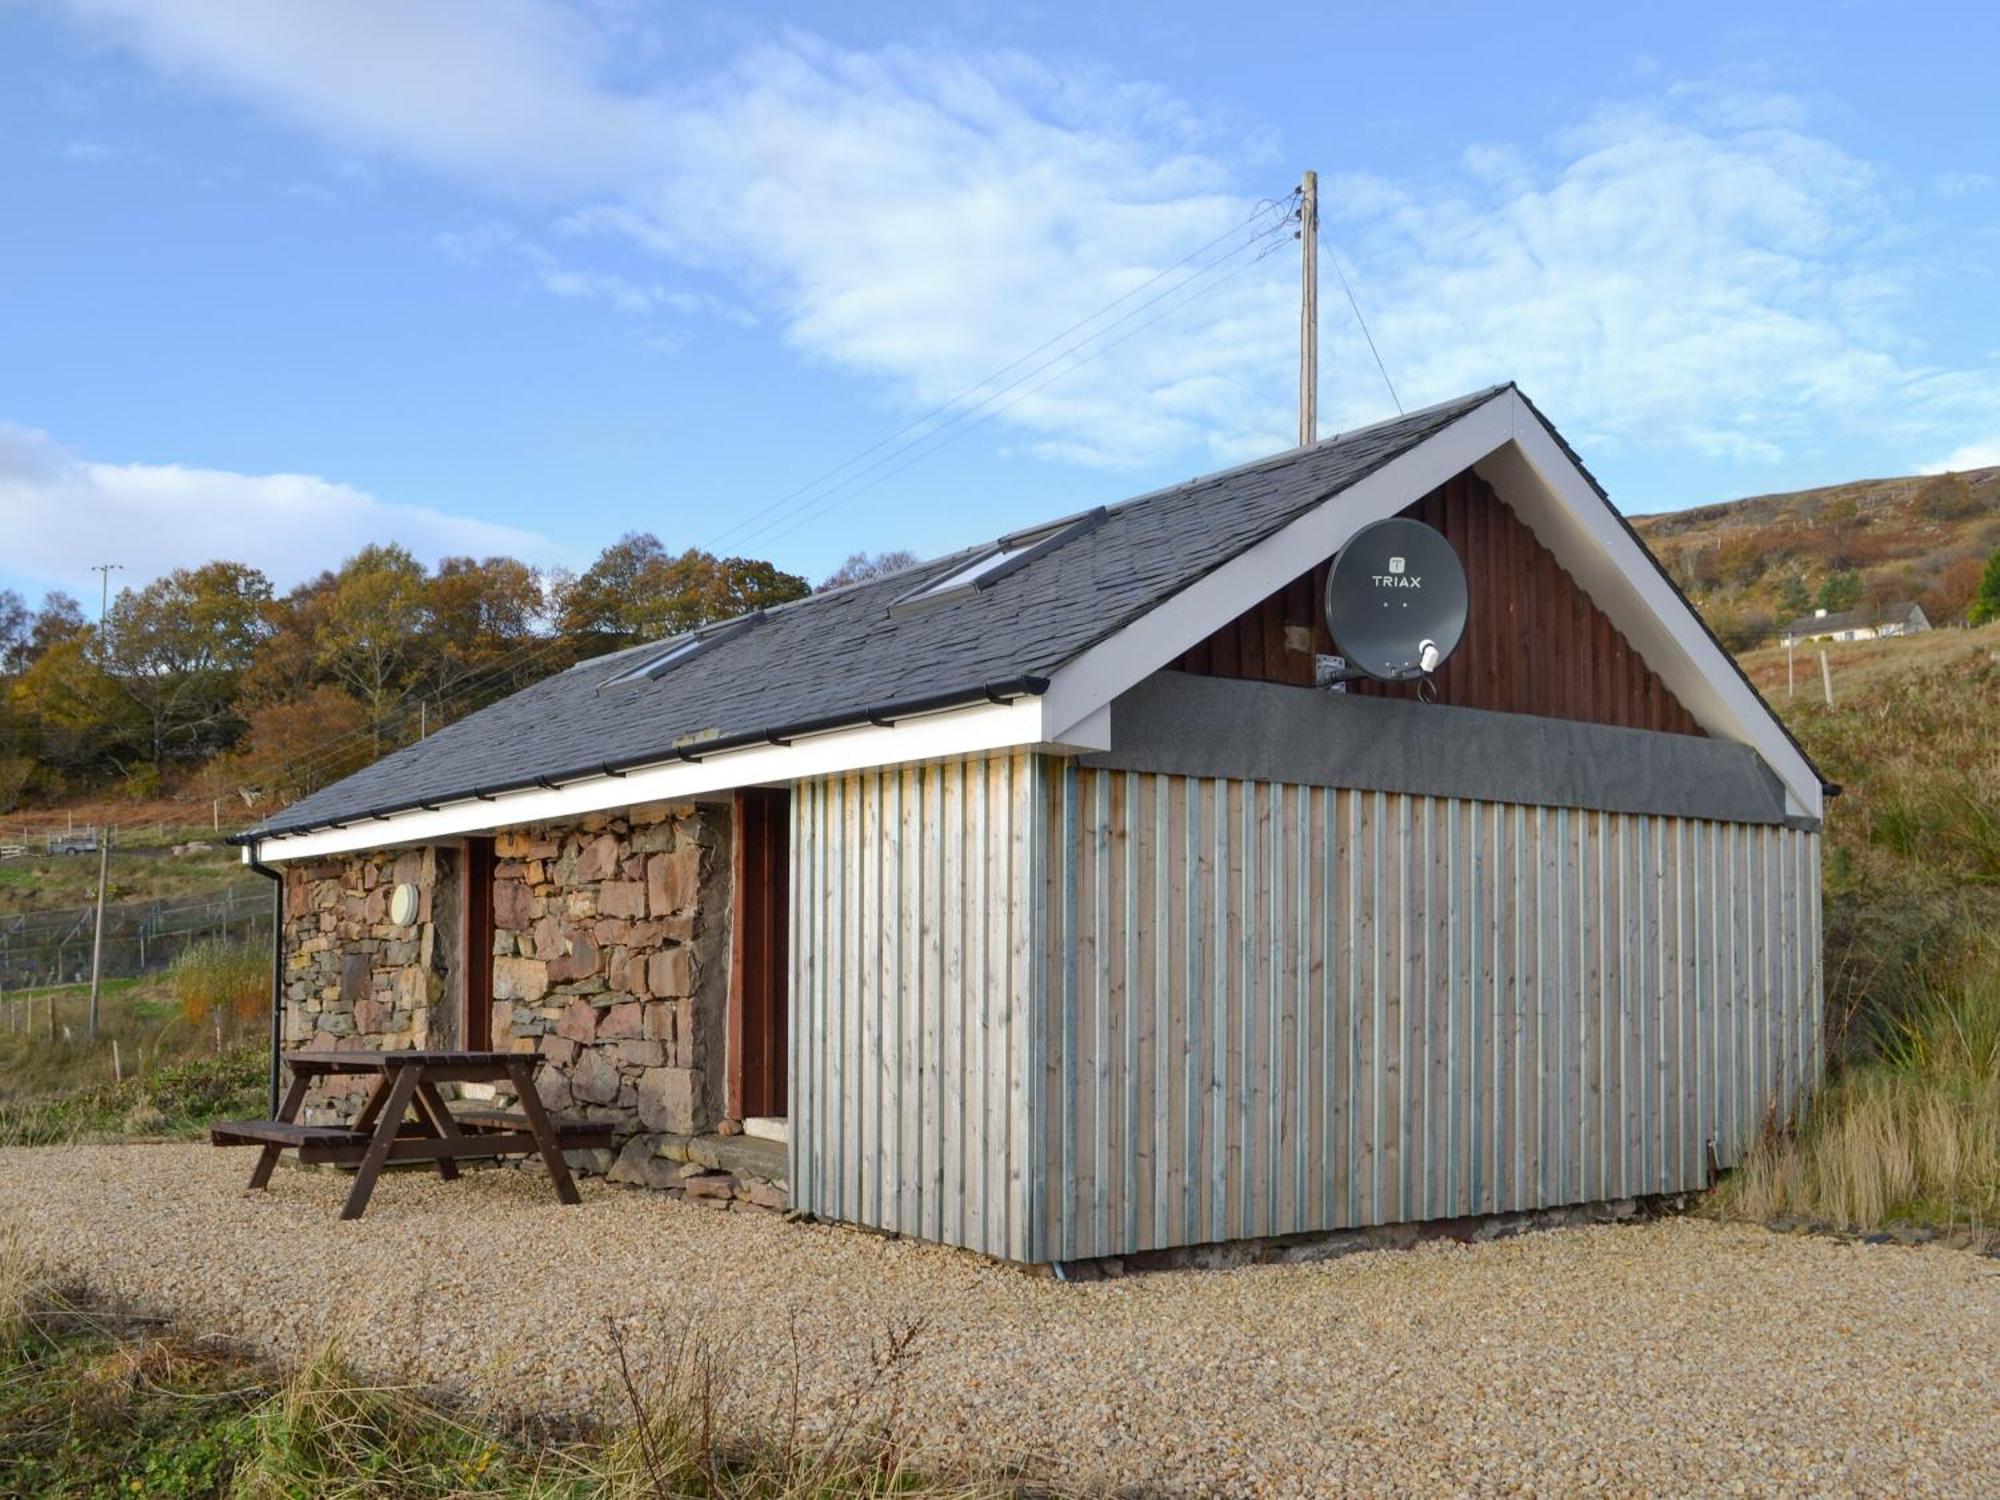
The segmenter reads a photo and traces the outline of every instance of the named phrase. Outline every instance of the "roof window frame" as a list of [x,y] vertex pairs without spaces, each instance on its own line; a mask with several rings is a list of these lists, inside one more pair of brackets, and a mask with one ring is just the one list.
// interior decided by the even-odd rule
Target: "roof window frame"
[[1076,537],[1088,534],[1109,518],[1109,507],[1100,507],[1003,536],[941,576],[923,584],[892,602],[888,612],[893,617],[923,612],[978,595]]
[[656,654],[648,655],[640,665],[628,669],[602,684],[605,688],[630,686],[656,681],[704,654],[712,648],[738,636],[764,621],[767,613],[762,609],[675,637]]

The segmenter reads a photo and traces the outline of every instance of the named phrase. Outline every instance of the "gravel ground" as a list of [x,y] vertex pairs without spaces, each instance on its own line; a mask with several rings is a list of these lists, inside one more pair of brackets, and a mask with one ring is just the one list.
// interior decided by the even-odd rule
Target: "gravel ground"
[[[1076,1286],[1029,1277],[954,1251],[758,1214],[726,1213],[590,1182],[581,1208],[557,1208],[540,1179],[489,1168],[447,1185],[426,1174],[385,1177],[363,1221],[336,1221],[347,1179],[286,1169],[265,1195],[243,1191],[250,1155],[193,1145],[0,1149],[0,1239],[133,1303],[294,1356],[335,1335],[363,1368],[451,1384],[508,1407],[619,1412],[609,1380],[607,1314],[622,1320],[634,1359],[668,1359],[692,1326],[718,1354],[737,1419],[783,1420],[797,1351],[801,1404],[812,1414],[895,1411],[905,1441],[976,1467],[1024,1464],[1075,1485],[1241,1494],[1479,1491],[2000,1493],[2000,1262],[1949,1249],[1857,1245],[1689,1220],[1547,1232],[1469,1248],[1442,1243],[1309,1265],[1156,1274]],[[871,1345],[921,1318],[913,1353],[888,1384],[870,1384]]]

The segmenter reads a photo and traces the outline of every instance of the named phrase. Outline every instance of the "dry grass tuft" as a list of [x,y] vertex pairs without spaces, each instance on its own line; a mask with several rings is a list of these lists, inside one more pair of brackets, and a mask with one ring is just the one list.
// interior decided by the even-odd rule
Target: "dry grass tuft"
[[1899,1220],[1966,1227],[1985,1240],[2000,1242],[2000,944],[1988,943],[1975,950],[1953,981],[1931,987],[1915,1008],[1889,1023],[1872,1056],[1837,1075],[1800,1128],[1767,1132],[1721,1192],[1723,1211],[1764,1219],[1793,1214],[1855,1230],[1878,1230]]
[[271,963],[268,947],[212,938],[184,949],[169,970],[169,982],[182,1017],[194,1027],[203,1027],[217,1012],[229,1015],[241,1022],[252,1022],[267,1012],[270,1005]]
[[0,1494],[145,1493],[228,1496],[236,1500],[293,1500],[297,1497],[515,1497],[519,1500],[806,1500],[810,1497],[968,1497],[1017,1493],[1010,1485],[939,1482],[914,1468],[895,1434],[903,1381],[920,1330],[917,1324],[889,1331],[871,1350],[867,1370],[828,1424],[809,1436],[794,1417],[781,1439],[754,1439],[731,1431],[725,1414],[728,1374],[715,1347],[691,1326],[650,1369],[636,1365],[621,1328],[609,1324],[609,1345],[630,1409],[630,1422],[611,1432],[534,1433],[489,1414],[470,1411],[412,1382],[371,1380],[359,1373],[334,1341],[288,1372],[219,1345],[204,1344],[63,1294],[8,1244],[0,1244]]

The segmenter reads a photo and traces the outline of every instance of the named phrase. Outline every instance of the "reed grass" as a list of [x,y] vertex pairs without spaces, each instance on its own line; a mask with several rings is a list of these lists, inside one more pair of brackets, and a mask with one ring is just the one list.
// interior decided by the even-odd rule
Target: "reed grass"
[[1762,1219],[1796,1216],[1856,1231],[1878,1231],[1899,1222],[1963,1228],[1976,1242],[2000,1244],[2000,943],[1977,946],[1952,980],[1932,985],[1913,1010],[1886,1023],[1867,1056],[1840,1069],[1798,1128],[1767,1130],[1717,1196],[1724,1213]]
[[1021,1493],[1011,1481],[973,1482],[930,1476],[911,1463],[894,1439],[901,1375],[918,1329],[889,1330],[875,1343],[865,1376],[811,1436],[796,1420],[778,1437],[753,1442],[726,1436],[720,1401],[729,1376],[717,1349],[691,1328],[654,1367],[638,1368],[615,1324],[608,1331],[628,1404],[626,1421],[602,1429],[532,1430],[497,1413],[469,1409],[414,1383],[367,1377],[331,1342],[289,1371],[235,1349],[66,1293],[0,1243],[0,1495],[160,1494],[240,1500],[373,1500],[492,1496],[523,1500],[831,1500],[835,1497],[978,1497]]
[[219,1012],[246,1024],[266,1013],[271,1003],[271,962],[269,948],[264,944],[208,939],[187,947],[178,955],[168,971],[168,981],[183,1018],[196,1027],[204,1026]]

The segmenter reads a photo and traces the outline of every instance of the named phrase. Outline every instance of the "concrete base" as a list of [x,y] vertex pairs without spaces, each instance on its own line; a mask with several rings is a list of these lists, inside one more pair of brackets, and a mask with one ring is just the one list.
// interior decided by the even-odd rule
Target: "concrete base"
[[1480,1243],[1534,1231],[1662,1217],[1684,1212],[1694,1195],[1680,1194],[1598,1201],[1520,1213],[1411,1222],[1349,1230],[1225,1242],[1136,1253],[1128,1256],[1022,1267],[1025,1271],[1069,1281],[1103,1280],[1141,1272],[1180,1269],[1230,1269],[1251,1265],[1314,1262],[1367,1251],[1409,1248],[1427,1240],[1449,1239],[1464,1243]]

